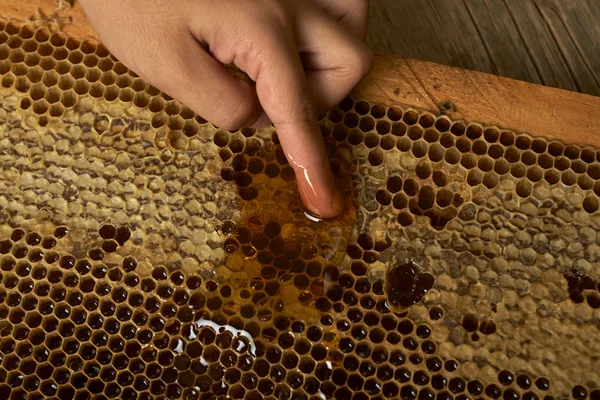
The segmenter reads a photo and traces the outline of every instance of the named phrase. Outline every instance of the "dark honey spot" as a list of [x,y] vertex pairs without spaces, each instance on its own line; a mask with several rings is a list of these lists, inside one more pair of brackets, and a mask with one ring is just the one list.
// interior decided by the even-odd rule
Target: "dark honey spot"
[[528,389],[530,388],[532,383],[530,378],[526,375],[524,375],[522,374],[517,377],[517,385],[523,389]]
[[292,167],[288,165],[282,168],[280,174],[281,178],[285,181],[290,182],[294,180],[295,178],[295,173]]
[[116,230],[116,232],[115,237],[114,237],[118,244],[122,246],[131,238],[131,231],[126,227],[121,227]]
[[600,295],[597,293],[588,293],[586,296],[587,302],[590,307],[594,309],[600,308]]
[[401,226],[406,227],[410,226],[413,222],[413,217],[407,212],[401,212],[398,216],[397,218],[398,222]]
[[67,227],[62,226],[60,227],[55,228],[54,232],[54,236],[59,239],[65,237],[68,233],[69,232]]
[[48,249],[54,248],[56,246],[57,242],[55,238],[53,237],[44,237],[41,243],[43,248]]
[[406,307],[415,304],[420,301],[427,291],[433,287],[434,279],[432,275],[427,273],[421,273],[416,265],[411,261],[405,264],[397,266],[389,270],[386,277],[386,289],[388,298],[393,305]]
[[258,174],[264,171],[264,165],[263,161],[259,158],[251,158],[248,163],[247,170],[252,174]]
[[239,245],[237,241],[234,239],[229,238],[225,241],[223,247],[226,253],[230,254],[234,253],[239,249]]
[[588,392],[586,388],[580,385],[577,385],[573,387],[572,391],[572,395],[574,399],[583,399],[587,398],[588,394]]
[[240,187],[247,187],[251,185],[253,180],[251,175],[245,172],[237,172],[239,173],[235,173],[234,179],[235,179],[236,184]]
[[504,400],[518,400],[520,397],[520,395],[518,391],[514,389],[510,388],[504,391],[503,396]]
[[279,166],[276,164],[267,164],[265,168],[265,174],[270,178],[276,178],[278,175],[279,177],[280,170]]
[[133,272],[137,266],[137,261],[132,257],[125,257],[123,260],[122,267],[125,272]]
[[94,249],[89,252],[89,256],[92,260],[97,261],[99,261],[103,259],[104,257],[104,252],[100,249]]
[[420,209],[424,211],[429,209],[433,207],[435,199],[435,194],[434,189],[428,186],[424,186],[419,192],[418,205]]
[[442,318],[444,313],[442,308],[438,307],[432,307],[429,312],[429,315],[432,320],[438,320]]
[[236,225],[234,222],[230,221],[225,221],[219,228],[219,230],[223,235],[228,236],[236,233]]
[[28,249],[26,246],[19,244],[12,248],[12,253],[14,256],[14,257],[18,259],[26,257],[28,253]]
[[102,249],[104,252],[111,253],[116,251],[118,246],[117,242],[113,240],[105,240],[102,244]]
[[12,232],[11,236],[11,240],[14,242],[16,242],[20,240],[25,237],[25,233],[24,230],[20,229],[16,229]]
[[233,160],[232,165],[235,172],[240,172],[245,171],[248,167],[248,161],[246,156],[242,154],[236,156]]
[[0,254],[8,254],[12,249],[13,245],[11,241],[9,240],[2,240],[4,241],[0,241]]
[[569,296],[572,301],[577,304],[581,303],[585,301],[585,298],[582,293],[578,290],[571,290],[573,291],[569,291]]
[[479,328],[480,332],[485,335],[489,335],[495,333],[496,331],[496,324],[492,321],[485,320],[480,323]]
[[474,315],[472,314],[468,314],[463,317],[462,324],[463,328],[469,332],[474,332],[478,330],[479,324],[478,318]]
[[235,178],[235,172],[233,169],[229,168],[223,168],[221,171],[221,178],[226,181],[233,181]]
[[485,394],[493,399],[495,399],[499,398],[502,393],[502,390],[497,386],[493,384],[492,385],[488,385],[485,389]]
[[31,233],[26,236],[26,241],[28,245],[32,246],[36,246],[40,243],[42,239],[40,235],[34,232],[35,233]]
[[44,258],[44,254],[41,250],[37,249],[33,249],[35,250],[30,251],[28,257],[31,262],[36,262],[40,261]]
[[273,238],[278,237],[281,231],[281,227],[279,223],[275,221],[271,221],[265,225],[264,234],[270,238]]
[[102,238],[105,239],[112,239],[115,237],[116,233],[116,229],[114,226],[110,225],[104,225],[99,229],[99,233]]
[[418,325],[416,332],[418,337],[423,338],[428,338],[431,334],[431,328],[425,325],[420,325],[419,327]]

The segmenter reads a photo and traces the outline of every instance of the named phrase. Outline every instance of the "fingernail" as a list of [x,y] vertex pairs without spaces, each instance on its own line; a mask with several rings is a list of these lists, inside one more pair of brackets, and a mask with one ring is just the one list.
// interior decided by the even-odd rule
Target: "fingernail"
[[308,211],[318,217],[325,218],[333,218],[338,216],[344,211],[344,200],[340,190],[330,169],[303,168],[297,167],[296,172],[300,195],[304,204]]

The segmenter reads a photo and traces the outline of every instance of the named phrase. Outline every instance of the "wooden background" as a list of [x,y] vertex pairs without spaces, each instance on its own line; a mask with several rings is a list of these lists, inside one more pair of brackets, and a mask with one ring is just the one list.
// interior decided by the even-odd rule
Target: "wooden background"
[[374,50],[393,52],[407,57],[485,72],[544,85],[600,96],[600,0],[371,0],[369,43]]

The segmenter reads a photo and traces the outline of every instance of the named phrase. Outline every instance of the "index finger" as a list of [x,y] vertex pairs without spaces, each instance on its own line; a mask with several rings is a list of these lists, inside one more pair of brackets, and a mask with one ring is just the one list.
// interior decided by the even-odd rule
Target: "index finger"
[[256,76],[256,88],[259,100],[264,110],[276,128],[280,142],[288,160],[295,171],[300,194],[305,205],[309,210],[321,217],[328,218],[335,217],[343,212],[344,202],[330,167],[318,122],[316,106],[309,88],[292,33],[288,31],[270,35],[265,44],[267,47],[263,54]]

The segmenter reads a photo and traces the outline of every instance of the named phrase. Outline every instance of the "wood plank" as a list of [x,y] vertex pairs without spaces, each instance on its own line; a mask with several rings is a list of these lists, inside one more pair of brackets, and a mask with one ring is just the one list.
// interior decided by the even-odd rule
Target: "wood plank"
[[412,58],[491,73],[495,72],[489,56],[467,10],[462,1],[414,0],[372,0],[370,10],[370,22],[369,35],[367,43],[376,51],[399,54],[405,57]]
[[[439,22],[432,13],[423,12],[429,8],[429,0],[416,0],[408,2],[398,1],[372,0],[370,4],[369,27],[367,42],[371,48],[387,52],[393,52],[408,57],[414,57],[418,55],[427,60],[438,63],[447,64],[451,62],[449,55],[445,52],[446,47],[440,37]],[[421,18],[411,18],[412,15],[419,15]]]
[[[600,98],[537,85],[473,71],[413,60],[391,54],[377,54],[373,71],[353,92],[354,97],[385,105],[395,105],[447,115],[453,119],[475,122],[565,141],[600,148]],[[31,0],[26,7],[15,7],[12,0],[0,0],[0,15],[22,21],[28,19],[37,24],[49,24],[54,27],[61,25],[66,32],[83,37],[97,37],[78,4],[72,9],[55,10],[52,0]],[[52,14],[54,9],[60,17],[71,22],[58,24],[55,19],[39,19],[38,6]]]
[[[588,34],[583,31],[598,29],[595,25],[600,18],[600,14],[595,15],[594,19],[590,8],[580,10],[576,13],[571,13],[572,18],[580,18],[574,15],[582,16],[590,13],[590,20],[586,19],[588,26],[577,26],[582,23],[572,21],[570,25],[566,23],[566,13],[561,9],[560,2],[553,0],[533,0],[538,10],[548,27],[575,81],[578,91],[594,95],[600,95],[600,80],[595,75],[600,73],[593,70],[600,70],[600,55],[592,58],[595,64],[591,65],[587,55],[599,51],[593,47],[586,48],[584,52],[574,35],[576,31],[580,41],[585,40],[586,46],[596,46],[592,43],[597,43],[600,33],[590,33],[595,39],[588,38],[584,40]],[[576,2],[582,7],[587,4],[583,2]],[[563,3],[574,3],[570,1]]]
[[[503,0],[506,6],[507,11],[513,20],[516,28],[528,54],[536,69],[543,85],[555,87],[575,91],[577,91],[577,86],[569,68],[562,56],[549,29],[534,3],[532,1],[514,0]],[[512,59],[513,62],[519,62],[519,59]]]
[[[429,0],[429,6],[438,17],[438,24],[433,28],[441,30],[441,39],[450,55],[450,65],[453,66],[490,73],[497,73],[486,49],[482,38],[478,35],[477,28],[473,25],[467,8],[462,5],[460,1],[449,1]],[[416,55],[411,58],[422,59]]]
[[597,87],[600,87],[600,24],[597,22],[600,21],[600,2],[596,1],[594,6],[588,1],[568,1],[546,0],[540,2],[543,8],[554,10],[561,23],[564,27],[586,70],[591,76]]
[[493,0],[462,0],[471,18],[471,22],[476,28],[494,67],[493,73],[503,76],[535,83],[542,83],[540,76],[519,34],[517,26],[511,16],[507,6],[503,1]]
[[598,95],[598,76],[600,72],[600,12],[600,1],[591,0],[372,0],[368,43],[378,51],[391,52],[414,58],[501,75],[560,88]]

